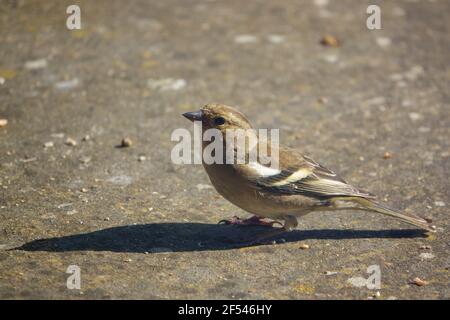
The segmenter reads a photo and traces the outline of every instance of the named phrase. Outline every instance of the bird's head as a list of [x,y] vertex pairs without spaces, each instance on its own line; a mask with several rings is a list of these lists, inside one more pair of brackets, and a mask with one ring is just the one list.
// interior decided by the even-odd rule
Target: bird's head
[[220,104],[211,103],[206,105],[198,111],[184,113],[183,116],[192,121],[202,121],[203,130],[212,129],[212,128],[217,129],[224,134],[227,129],[251,129],[252,127],[250,123],[242,113],[232,107]]

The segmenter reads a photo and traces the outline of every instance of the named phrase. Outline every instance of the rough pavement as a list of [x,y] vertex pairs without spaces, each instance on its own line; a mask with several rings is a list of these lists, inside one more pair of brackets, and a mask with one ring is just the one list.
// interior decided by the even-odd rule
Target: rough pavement
[[[168,1],[80,1],[82,30],[70,31],[65,28],[66,8],[72,1],[3,1],[0,8],[0,118],[9,120],[0,130],[0,299],[55,298],[80,299],[93,298],[212,298],[364,299],[379,295],[378,299],[449,299],[449,246],[450,96],[450,26],[447,15],[450,5],[448,1],[382,1],[382,30],[369,31],[365,25],[368,1],[212,1],[172,0]],[[182,126],[191,130],[191,124],[179,115],[209,102],[217,102],[238,106],[259,128],[281,128],[281,142],[303,151],[356,185],[374,192],[394,207],[433,217],[439,231],[430,236],[394,220],[369,213],[351,212],[312,214],[301,219],[299,228],[274,244],[239,248],[231,240],[247,237],[262,230],[216,225],[220,219],[248,215],[224,200],[211,187],[201,166],[171,164],[171,131]],[[381,290],[369,290],[360,277],[369,278],[368,266],[381,266]],[[68,290],[66,285],[68,265],[78,265],[81,270],[81,290]],[[327,33],[339,39],[340,47],[325,47],[319,42]],[[134,142],[130,148],[115,147],[127,136]],[[410,284],[416,276],[428,282],[424,287]]]

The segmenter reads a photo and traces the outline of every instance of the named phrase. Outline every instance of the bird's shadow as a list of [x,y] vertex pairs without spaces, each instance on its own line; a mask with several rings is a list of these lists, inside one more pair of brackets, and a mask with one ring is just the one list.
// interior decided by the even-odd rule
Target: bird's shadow
[[[11,250],[59,252],[74,251],[103,251],[141,253],[203,251],[208,250],[226,250],[246,246],[245,241],[267,231],[266,227],[233,226],[199,223],[153,223],[149,224],[118,226],[86,233],[36,240],[27,243]],[[416,229],[392,230],[349,230],[327,229],[316,229],[314,230],[297,230],[281,235],[273,239],[283,239],[287,242],[292,242],[311,239],[328,239],[332,240],[345,239],[390,238],[406,238],[425,237],[424,231]],[[244,241],[241,245],[237,241]]]

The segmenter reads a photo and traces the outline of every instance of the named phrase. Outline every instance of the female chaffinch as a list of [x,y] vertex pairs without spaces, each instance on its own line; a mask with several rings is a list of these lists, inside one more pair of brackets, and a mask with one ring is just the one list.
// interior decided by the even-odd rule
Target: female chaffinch
[[[203,165],[215,189],[227,200],[246,211],[256,215],[247,219],[234,218],[230,220],[221,220],[227,224],[250,225],[261,225],[272,226],[280,220],[284,220],[284,225],[280,228],[273,228],[277,231],[269,233],[269,236],[294,229],[298,225],[297,218],[314,211],[343,210],[361,210],[375,212],[400,219],[402,221],[428,231],[435,232],[435,227],[431,225],[431,220],[411,214],[402,213],[388,207],[376,200],[376,196],[349,184],[335,173],[321,165],[312,159],[286,147],[274,146],[266,140],[259,139],[257,143],[259,148],[262,144],[271,152],[278,152],[278,168],[268,167],[257,160],[242,164],[236,163],[215,163],[209,164],[203,161]],[[208,104],[198,111],[183,113],[185,117],[192,121],[201,121],[203,133],[209,129],[217,129],[222,133],[224,158],[226,153],[226,130],[252,129],[251,124],[243,114],[234,108],[219,104]],[[248,145],[244,145],[245,153],[249,152]],[[208,145],[208,141],[203,141],[203,149]],[[276,221],[262,221],[265,217]]]

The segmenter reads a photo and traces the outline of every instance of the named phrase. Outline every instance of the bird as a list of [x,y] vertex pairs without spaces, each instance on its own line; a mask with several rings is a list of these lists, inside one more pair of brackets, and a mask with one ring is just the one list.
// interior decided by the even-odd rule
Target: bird
[[[277,168],[270,167],[258,157],[251,160],[247,155],[245,163],[227,162],[213,163],[202,161],[203,166],[212,184],[219,194],[236,206],[254,215],[249,218],[243,219],[236,216],[229,220],[222,220],[218,223],[247,226],[255,225],[272,227],[272,231],[260,237],[259,241],[283,232],[294,230],[298,225],[298,218],[313,212],[324,211],[357,210],[374,212],[396,218],[404,222],[430,232],[435,232],[435,227],[430,219],[409,213],[403,213],[391,208],[377,200],[376,196],[364,190],[351,185],[333,171],[328,169],[311,158],[294,149],[282,146],[272,146],[267,139],[263,139],[256,136],[258,148],[264,146],[272,152],[278,152],[278,164]],[[224,153],[226,148],[227,130],[254,129],[247,117],[236,108],[218,103],[209,103],[197,111],[183,113],[184,117],[192,121],[197,121],[201,122],[203,134],[207,129],[215,129],[222,134]],[[209,141],[202,141],[202,151],[208,146]],[[246,153],[250,152],[247,144],[242,147]]]

